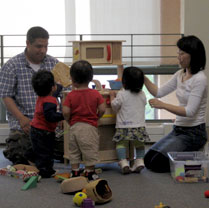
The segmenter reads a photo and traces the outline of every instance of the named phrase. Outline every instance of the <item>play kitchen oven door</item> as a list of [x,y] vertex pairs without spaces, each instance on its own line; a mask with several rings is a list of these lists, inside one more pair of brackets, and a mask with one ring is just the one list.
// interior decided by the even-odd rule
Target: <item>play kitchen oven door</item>
[[[76,55],[80,55],[79,59],[87,60],[88,61],[92,64],[112,64],[112,43],[93,42],[83,42],[80,46],[80,54],[78,54]],[[77,53],[79,53],[79,48],[75,49],[74,47],[74,58],[76,54]]]

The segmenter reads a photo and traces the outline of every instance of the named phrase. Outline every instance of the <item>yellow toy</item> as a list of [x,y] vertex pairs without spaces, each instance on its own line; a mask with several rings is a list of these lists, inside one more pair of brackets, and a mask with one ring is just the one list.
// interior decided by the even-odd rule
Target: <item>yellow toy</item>
[[74,204],[79,207],[80,207],[83,202],[83,200],[87,198],[87,195],[85,193],[81,192],[78,192],[74,195],[73,200]]
[[160,202],[160,204],[155,206],[155,208],[169,208],[169,206],[165,205],[162,204],[164,203]]

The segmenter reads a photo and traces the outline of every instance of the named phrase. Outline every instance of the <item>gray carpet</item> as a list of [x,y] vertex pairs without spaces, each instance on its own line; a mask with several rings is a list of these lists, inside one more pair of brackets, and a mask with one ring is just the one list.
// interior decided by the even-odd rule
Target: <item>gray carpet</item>
[[[113,200],[108,203],[100,205],[96,205],[96,207],[107,208],[153,208],[161,202],[162,202],[172,208],[209,208],[209,199],[205,198],[204,195],[205,190],[209,190],[209,183],[204,183],[190,184],[184,183],[179,184],[175,183],[169,173],[163,174],[154,173],[146,169],[145,169],[139,174],[121,175],[117,163],[113,163],[111,164],[105,164],[97,165],[103,170],[99,177],[106,179],[113,193]],[[0,208],[62,208],[76,208],[72,201],[73,195],[63,194],[61,192],[60,185],[54,178],[47,179],[43,179],[38,183],[36,188],[33,188],[26,191],[21,191],[21,187],[25,184],[22,180],[6,176],[0,176]],[[69,166],[56,162],[55,165],[55,169],[59,169],[62,173],[70,170]],[[2,148],[0,148],[0,168],[5,167],[11,163],[2,156]]]

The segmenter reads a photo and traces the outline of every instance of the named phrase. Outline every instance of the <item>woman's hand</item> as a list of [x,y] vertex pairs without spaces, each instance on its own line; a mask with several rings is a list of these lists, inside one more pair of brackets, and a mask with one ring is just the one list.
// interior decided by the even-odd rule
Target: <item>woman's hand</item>
[[186,116],[186,111],[184,106],[176,106],[171,104],[165,103],[158,99],[154,98],[155,99],[151,99],[150,98],[149,103],[152,108],[163,109],[168,111],[174,114],[181,116]]
[[164,109],[164,105],[166,104],[158,99],[151,99],[150,98],[149,103],[152,108]]

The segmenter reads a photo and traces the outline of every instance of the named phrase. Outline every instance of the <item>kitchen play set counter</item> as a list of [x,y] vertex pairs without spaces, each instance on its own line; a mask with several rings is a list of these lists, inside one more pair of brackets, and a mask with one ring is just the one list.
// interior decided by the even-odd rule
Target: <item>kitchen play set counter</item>
[[[101,89],[103,90],[99,90],[105,101],[106,109],[105,113],[102,118],[99,119],[98,124],[98,129],[100,137],[99,154],[99,163],[110,163],[118,161],[116,152],[116,148],[115,144],[112,140],[115,132],[115,126],[116,116],[112,109],[110,105],[110,99],[109,94],[110,90],[106,89]],[[66,165],[69,161],[69,154],[68,143],[69,131],[70,127],[65,121],[64,124],[64,161]],[[127,153],[127,157],[128,159],[133,158],[133,151],[128,150]],[[67,95],[68,91],[64,92],[64,99],[66,95]],[[130,143],[130,147],[131,149],[131,145]]]
[[[89,41],[72,41],[73,57],[73,62],[83,59],[86,60],[93,65],[99,65],[103,66],[112,65],[117,65],[117,71],[118,79],[122,78],[123,69],[122,56],[122,46],[123,40],[93,40]],[[109,95],[110,89],[103,89],[99,81],[93,80],[97,90],[101,93],[105,101],[106,109],[105,113],[101,119],[100,117],[98,124],[98,128],[100,136],[99,157],[100,163],[110,163],[118,161],[116,151],[116,145],[112,140],[115,132],[115,128],[116,116],[111,107],[110,102],[110,97]],[[69,155],[68,142],[69,132],[70,126],[64,121],[64,133],[65,131],[64,138],[64,161],[66,165],[69,161]],[[133,146],[130,143],[130,147],[127,153],[127,158],[132,160],[134,156]],[[68,92],[64,92],[64,99]]]

